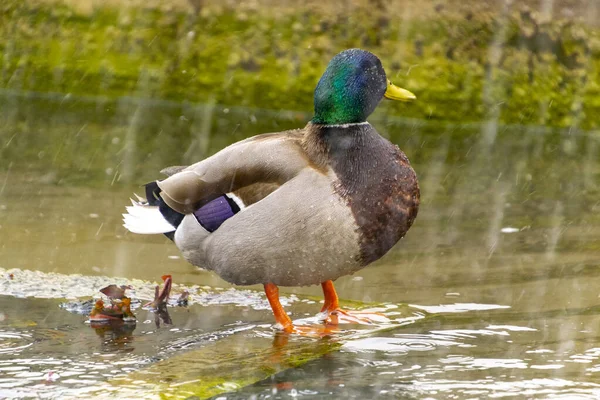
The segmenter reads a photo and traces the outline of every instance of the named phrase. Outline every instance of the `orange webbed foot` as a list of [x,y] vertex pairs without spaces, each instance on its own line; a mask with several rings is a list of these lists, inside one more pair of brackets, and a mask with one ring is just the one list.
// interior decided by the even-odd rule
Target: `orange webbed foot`
[[279,300],[279,292],[277,286],[271,283],[268,283],[264,285],[267,298],[271,306],[276,322],[275,328],[282,331],[284,335],[287,334],[297,334],[302,336],[322,338],[331,335],[337,331],[337,328],[332,326],[318,324],[314,325],[294,325],[292,321],[283,308]]
[[345,310],[338,307],[337,309],[323,311],[318,317],[327,324],[333,325],[344,324],[351,324],[374,325],[389,323],[390,319],[383,314],[378,312],[368,311],[355,311]]
[[269,283],[264,285],[266,295],[272,309],[276,322],[276,329],[283,331],[283,334],[297,334],[303,336],[321,338],[333,335],[339,331],[338,325],[344,323],[348,324],[379,325],[391,322],[386,316],[380,313],[372,311],[348,311],[340,308],[337,295],[331,281],[327,281],[322,283],[325,299],[324,304],[318,319],[326,324],[294,325],[292,321],[283,308],[279,300],[279,292],[278,288],[275,284]]
[[367,311],[352,311],[344,310],[339,307],[339,300],[332,281],[328,281],[322,282],[322,287],[324,295],[324,304],[321,310],[321,314],[317,317],[328,324],[337,325],[341,323],[350,324],[355,324],[374,325],[388,323],[391,321],[383,314],[377,312]]
[[293,334],[305,337],[318,338],[322,338],[327,337],[333,335],[339,331],[336,325],[326,324],[317,324],[313,325],[292,325],[290,329],[284,332],[288,334]]

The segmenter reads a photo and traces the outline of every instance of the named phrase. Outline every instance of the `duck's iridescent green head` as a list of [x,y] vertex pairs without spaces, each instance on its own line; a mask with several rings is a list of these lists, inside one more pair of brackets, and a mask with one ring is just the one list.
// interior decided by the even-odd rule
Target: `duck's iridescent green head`
[[384,96],[395,100],[408,101],[415,99],[414,95],[408,91],[397,87],[390,83],[379,59],[371,53],[360,49],[349,49],[337,54],[330,62],[318,83],[314,95],[314,101],[315,115],[311,123],[318,124],[343,124],[364,122]]

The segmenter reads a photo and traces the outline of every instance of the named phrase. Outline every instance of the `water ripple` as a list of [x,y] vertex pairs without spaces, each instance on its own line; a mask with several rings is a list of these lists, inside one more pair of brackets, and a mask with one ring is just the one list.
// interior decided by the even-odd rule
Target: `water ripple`
[[346,343],[341,347],[346,350],[361,352],[382,351],[394,353],[406,353],[410,351],[428,351],[436,349],[438,347],[447,347],[460,345],[460,342],[435,337],[431,335],[415,335],[408,334],[404,335],[396,335],[396,337],[374,337],[354,340]]
[[506,305],[489,304],[467,303],[455,303],[453,304],[444,304],[427,306],[410,304],[411,307],[419,309],[425,311],[429,313],[459,313],[471,311],[485,311],[499,309],[506,309],[511,307]]
[[17,353],[33,345],[33,339],[31,335],[27,333],[8,331],[0,331],[0,354],[8,354]]
[[[578,382],[562,379],[543,378],[517,381],[504,381],[496,379],[485,379],[469,381],[449,380],[439,379],[433,380],[421,379],[423,380],[413,382],[412,387],[416,391],[424,393],[441,392],[461,392],[475,397],[485,395],[490,398],[498,398],[519,396],[521,398],[530,398],[534,396],[544,395],[548,398],[576,399],[597,399],[600,394],[600,385],[595,383],[587,382]],[[401,387],[406,390],[406,385]]]

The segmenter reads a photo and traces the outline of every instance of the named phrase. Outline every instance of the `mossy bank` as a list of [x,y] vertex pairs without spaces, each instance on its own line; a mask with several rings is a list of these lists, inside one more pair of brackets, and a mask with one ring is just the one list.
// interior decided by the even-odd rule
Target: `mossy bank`
[[502,2],[411,1],[367,1],[320,4],[314,1],[299,6],[290,2],[258,1],[234,2],[206,0],[122,1],[101,1],[4,0],[0,6],[0,88],[22,91],[47,92],[106,97],[108,101],[127,96],[311,112],[314,87],[328,60],[340,50],[351,47],[365,48],[380,56],[392,80],[416,93],[419,101],[411,105],[385,104],[385,114],[422,119],[462,122],[495,119],[503,123],[592,129],[600,126],[600,30],[595,24],[596,6],[574,8],[563,1],[555,1],[552,9],[541,9],[538,2],[511,4]]

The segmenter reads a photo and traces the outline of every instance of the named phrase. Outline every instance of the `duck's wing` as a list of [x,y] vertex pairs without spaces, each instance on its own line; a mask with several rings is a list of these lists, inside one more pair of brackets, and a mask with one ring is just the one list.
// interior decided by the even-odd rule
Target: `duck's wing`
[[[243,187],[231,193],[237,197],[242,202],[242,206],[248,206],[261,200],[277,189],[280,185],[278,183],[266,182],[268,183],[258,182],[253,184]],[[160,173],[169,177],[189,167],[187,166],[171,166],[161,170]]]
[[189,167],[187,166],[172,166],[164,168],[159,172],[162,174],[168,176],[168,177],[173,175],[184,170],[185,169]]
[[279,183],[256,183],[251,185],[243,187],[231,193],[239,198],[245,207],[255,203],[263,199],[280,187]]
[[157,182],[161,190],[160,195],[167,205],[175,211],[185,214],[192,212],[208,202],[225,193],[235,192],[243,188],[255,185],[259,188],[261,193],[271,190],[297,176],[300,171],[311,164],[301,144],[302,130],[297,130],[279,133],[260,135],[234,144],[206,159],[181,170],[164,180]]

